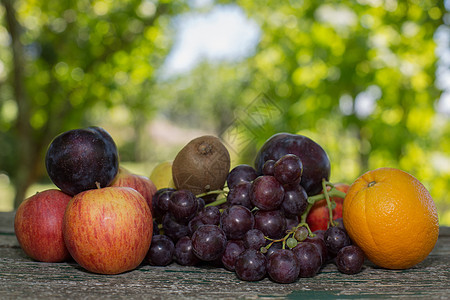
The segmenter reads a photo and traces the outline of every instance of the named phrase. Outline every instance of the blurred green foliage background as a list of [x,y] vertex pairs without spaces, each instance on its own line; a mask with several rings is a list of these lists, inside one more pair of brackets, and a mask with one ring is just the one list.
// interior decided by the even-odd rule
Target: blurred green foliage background
[[[239,1],[100,0],[59,1],[1,0],[0,15],[0,210],[13,210],[25,197],[51,185],[45,171],[44,158],[48,145],[57,134],[75,128],[98,124],[109,131],[118,145],[122,164],[137,173],[148,176],[156,164],[173,158],[190,139],[203,134],[213,134],[223,138],[232,154],[232,164],[252,164],[256,151],[268,137],[282,131],[306,135],[318,142],[328,152],[332,165],[331,181],[350,183],[365,171],[381,167],[396,167],[413,174],[429,189],[437,205],[441,224],[450,225],[450,199],[447,190],[450,185],[450,112],[445,109],[442,95],[448,88],[449,48],[450,32],[449,1],[420,0],[268,1]],[[203,60],[187,72],[164,75],[164,66],[177,42],[177,33],[186,17],[193,18],[229,8],[238,9],[258,28],[258,39],[245,55],[235,59]],[[438,47],[439,35],[445,43]],[[215,38],[220,41],[220,31]]]

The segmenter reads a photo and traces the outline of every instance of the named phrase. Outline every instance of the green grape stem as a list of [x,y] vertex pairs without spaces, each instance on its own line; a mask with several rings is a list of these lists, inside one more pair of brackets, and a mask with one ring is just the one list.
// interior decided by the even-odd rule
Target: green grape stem
[[212,202],[205,205],[205,207],[210,206],[218,206],[223,204],[226,203],[227,199],[226,197],[222,197],[224,198],[220,198]]
[[206,206],[218,206],[222,204],[226,203],[228,191],[229,190],[225,187],[222,189],[210,191],[196,195],[197,198],[199,198],[211,195],[224,195],[224,197],[221,197],[212,202],[205,205]]
[[205,196],[217,194],[217,195],[221,194],[225,194],[226,192],[225,190],[219,189],[221,190],[216,190],[210,191],[196,195],[197,198],[200,198]]
[[278,239],[273,239],[266,236],[265,235],[265,239],[271,241],[266,247],[268,250],[272,244],[276,242],[282,242],[282,249],[285,249],[286,243],[286,242],[290,237],[294,237],[294,235],[297,229],[301,227],[306,227],[308,231],[308,235],[312,237],[316,235],[310,230],[309,225],[305,222],[300,222],[298,225],[289,230],[287,230],[287,234],[282,238]]
[[[313,196],[308,197],[308,205],[306,211],[302,214],[300,222],[302,223],[306,223],[306,219],[311,209],[316,202],[320,201],[325,199],[328,207],[330,220],[333,220],[332,215],[332,202],[331,197],[334,197],[345,198],[346,194],[345,192],[339,190],[330,182],[323,180],[322,184],[324,192]],[[327,187],[327,186],[331,187],[331,188],[328,192]],[[332,221],[332,225],[335,226],[334,221]]]

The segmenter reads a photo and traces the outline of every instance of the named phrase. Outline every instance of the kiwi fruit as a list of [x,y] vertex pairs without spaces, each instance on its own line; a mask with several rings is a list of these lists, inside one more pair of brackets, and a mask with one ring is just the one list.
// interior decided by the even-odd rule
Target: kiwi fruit
[[181,149],[173,161],[172,168],[173,181],[177,189],[185,189],[189,190],[196,195],[210,191],[222,189],[226,181],[230,167],[230,156],[227,149],[218,137],[208,135],[204,135],[196,138],[192,140],[185,146]]

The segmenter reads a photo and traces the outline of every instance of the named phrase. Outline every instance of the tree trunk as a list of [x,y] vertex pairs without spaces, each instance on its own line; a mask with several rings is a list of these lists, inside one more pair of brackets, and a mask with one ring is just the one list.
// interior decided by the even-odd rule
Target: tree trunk
[[33,154],[32,139],[32,128],[29,121],[31,114],[30,103],[26,94],[26,88],[24,85],[24,80],[25,60],[23,46],[20,41],[21,27],[17,20],[14,5],[15,1],[11,0],[1,0],[5,8],[7,27],[11,37],[13,62],[12,69],[12,83],[15,100],[18,108],[18,114],[15,126],[18,138],[17,145],[17,152],[19,164],[17,167],[17,175],[13,180],[16,191],[14,202],[14,207],[17,208],[24,198],[27,189],[31,183],[32,171],[32,158]]

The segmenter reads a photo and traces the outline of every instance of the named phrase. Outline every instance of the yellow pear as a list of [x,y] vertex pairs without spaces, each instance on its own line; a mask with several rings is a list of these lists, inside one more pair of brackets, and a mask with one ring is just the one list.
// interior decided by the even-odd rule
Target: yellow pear
[[150,179],[155,185],[158,190],[164,188],[175,188],[175,187],[172,176],[172,161],[163,161],[165,162],[158,163],[153,169],[150,175]]

